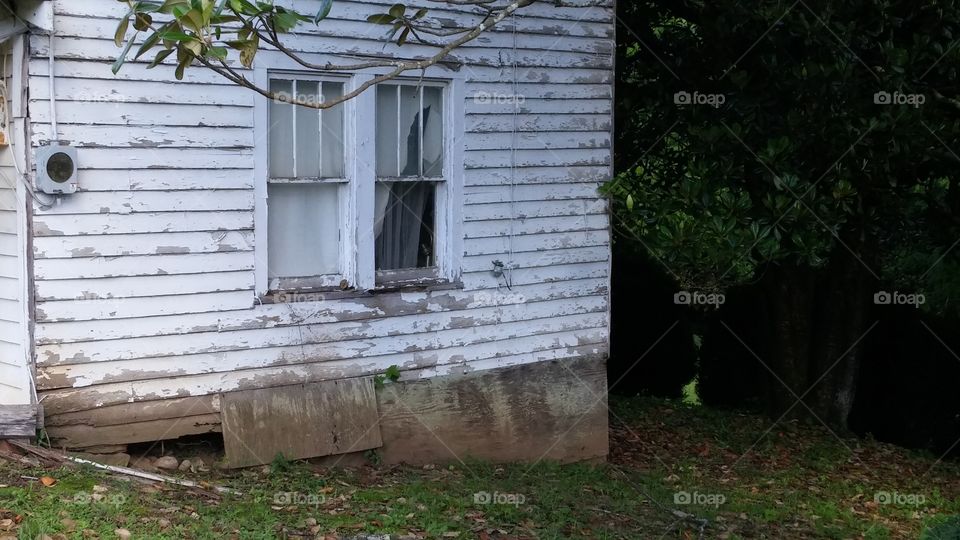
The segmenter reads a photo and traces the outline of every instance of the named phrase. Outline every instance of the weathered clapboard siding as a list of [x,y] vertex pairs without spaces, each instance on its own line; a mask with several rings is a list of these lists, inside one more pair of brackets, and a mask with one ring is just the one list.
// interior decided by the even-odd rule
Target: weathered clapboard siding
[[[334,359],[321,362],[292,362],[288,365],[233,372],[180,377],[175,373],[166,373],[163,379],[106,384],[93,387],[96,391],[84,387],[45,392],[44,407],[47,414],[55,417],[59,414],[121,404],[178,398],[187,395],[208,395],[212,386],[225,392],[363,376],[381,372],[393,364],[405,366],[404,381],[453,373],[506,367],[550,360],[589,357],[606,353],[606,329],[596,329],[512,339],[503,343],[481,347],[485,354],[476,354],[458,347],[439,349],[428,354],[418,353],[401,353],[384,357],[364,357],[360,360],[341,361]],[[252,362],[262,357],[259,351],[241,351],[236,356],[247,357]],[[268,356],[280,354],[272,350],[265,350]],[[425,369],[417,369],[421,362],[429,367]]]
[[15,161],[23,157],[24,143],[22,135],[24,110],[22,96],[27,88],[22,84],[23,58],[23,37],[15,36],[0,45],[0,63],[8,100],[3,106],[9,114],[5,131],[8,145],[0,148],[0,418],[0,436],[29,436],[34,435],[36,410],[31,378],[32,374],[29,359],[30,347],[27,315],[29,307],[27,292],[28,285],[27,262],[27,193],[17,171],[25,169],[24,163]]
[[[327,298],[288,304],[260,304],[255,295],[254,213],[255,157],[262,142],[254,131],[256,97],[203,70],[191,70],[183,82],[175,82],[170,64],[146,71],[143,63],[130,63],[115,77],[109,67],[118,50],[112,42],[117,18],[126,12],[122,4],[97,0],[56,0],[57,35],[54,39],[58,138],[80,147],[80,191],[51,209],[33,208],[37,381],[53,431],[83,411],[273,386],[371,375],[397,364],[412,379],[554,360],[601,357],[607,351],[610,238],[606,204],[596,189],[611,176],[613,13],[611,8],[538,5],[455,53],[464,82],[462,201],[462,287],[451,290],[366,294],[331,293]],[[392,1],[336,1],[329,21],[289,37],[289,45],[312,60],[342,54],[410,57],[435,50],[422,45],[383,46],[381,28],[361,21],[386,9]],[[52,139],[46,36],[31,36],[31,143],[38,147]],[[478,20],[472,7],[430,4],[432,22]],[[218,409],[195,411],[203,430]],[[509,265],[503,279],[492,274],[494,259]],[[521,95],[517,105],[488,97]],[[135,421],[147,423],[164,417],[148,416]]]
[[[17,174],[12,162],[13,150],[9,147],[0,149],[0,280],[3,284],[0,288],[0,409],[6,404],[30,404],[30,390],[29,373],[26,369],[25,319],[24,298],[23,290],[26,286],[23,268],[24,262],[22,244],[24,240],[20,227],[21,214],[17,209],[26,203],[18,198]],[[9,55],[4,55],[4,60],[9,63]]]
[[[385,308],[358,302],[346,316],[340,309],[322,316],[315,313],[292,316],[287,306],[280,305],[274,310],[266,310],[261,318],[252,320],[240,313],[221,313],[219,321],[203,320],[201,316],[156,318],[140,326],[90,323],[67,325],[64,331],[48,336],[38,331],[38,354],[44,366],[119,360],[144,357],[137,344],[149,351],[148,357],[229,350],[251,346],[272,346],[290,343],[290,335],[296,333],[300,343],[326,343],[376,337],[388,331],[391,336],[422,333],[489,324],[556,318],[556,311],[575,298],[579,301],[568,313],[579,314],[600,311],[605,306],[599,298],[575,296],[584,286],[572,287],[566,282],[543,290],[543,299],[529,297],[526,288],[518,288],[516,293],[495,295],[475,301],[476,295],[450,295],[457,308],[440,312],[429,309],[445,299],[441,295],[425,296],[422,301],[397,309],[398,314],[384,315]],[[604,292],[601,280],[595,280],[594,288],[585,290],[590,293]],[[92,353],[89,341],[103,341]]]

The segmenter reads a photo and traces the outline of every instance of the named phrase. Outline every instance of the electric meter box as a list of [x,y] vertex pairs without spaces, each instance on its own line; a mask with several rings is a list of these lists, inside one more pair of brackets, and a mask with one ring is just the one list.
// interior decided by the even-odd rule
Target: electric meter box
[[56,144],[41,147],[36,150],[37,188],[43,193],[52,195],[71,194],[76,192],[78,188],[77,150],[73,147]]

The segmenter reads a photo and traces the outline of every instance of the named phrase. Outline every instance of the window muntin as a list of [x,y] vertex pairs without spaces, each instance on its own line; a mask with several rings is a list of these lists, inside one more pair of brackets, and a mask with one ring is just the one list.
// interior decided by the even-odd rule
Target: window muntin
[[443,87],[422,85],[412,84],[382,84],[377,86],[377,178],[409,178],[414,177],[442,179],[444,164],[444,128]]
[[[344,160],[344,114],[342,104],[328,109],[314,109],[274,100],[270,108],[270,160],[269,175],[271,181],[296,180],[343,179],[345,167]],[[317,102],[343,96],[344,83],[324,81],[273,79],[271,83],[271,92],[297,97],[302,100]]]
[[[436,234],[438,197],[444,179],[445,138],[443,88],[435,85],[411,84],[382,84],[377,87],[376,135],[377,157],[376,165],[377,175],[375,193],[375,266],[379,283],[424,277],[437,277],[437,257],[438,239]],[[398,272],[406,270],[420,270],[420,272]]]

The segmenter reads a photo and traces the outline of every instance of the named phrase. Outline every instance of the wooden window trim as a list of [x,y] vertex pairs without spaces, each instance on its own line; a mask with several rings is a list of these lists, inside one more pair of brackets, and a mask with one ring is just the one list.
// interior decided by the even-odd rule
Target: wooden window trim
[[[344,103],[345,178],[322,178],[314,181],[341,185],[340,209],[341,229],[341,273],[337,275],[296,278],[275,285],[287,285],[279,290],[271,290],[267,264],[267,186],[271,183],[307,183],[315,179],[269,179],[267,165],[269,144],[255,144],[255,290],[256,302],[268,303],[275,294],[306,293],[324,291],[347,297],[404,290],[423,290],[460,288],[463,242],[462,231],[466,86],[464,73],[450,70],[440,66],[431,66],[423,78],[398,79],[390,83],[424,84],[444,87],[444,155],[443,178],[402,177],[396,179],[384,177],[387,181],[425,181],[437,183],[437,265],[418,276],[407,274],[405,279],[378,279],[374,258],[374,199],[376,176],[376,92],[372,89]],[[370,70],[347,77],[336,75],[327,76],[299,72],[296,65],[283,65],[283,60],[275,59],[282,70],[262,65],[271,55],[263,55],[254,67],[254,80],[260,85],[269,85],[271,78],[293,80],[326,80],[345,83],[344,91],[349,92],[368,80],[386,72],[387,68]],[[257,97],[254,112],[255,136],[261,141],[269,124],[269,101]]]
[[[348,165],[354,160],[355,152],[351,146],[355,128],[351,124],[352,109],[356,106],[349,101],[343,104],[344,177],[325,177],[275,178],[270,176],[269,162],[270,148],[270,102],[264,98],[257,97],[255,107],[254,133],[258,142],[255,146],[255,285],[258,297],[262,297],[272,292],[285,292],[318,287],[338,287],[345,281],[349,282],[355,271],[352,251],[348,239],[353,236],[352,221],[346,214],[350,206],[352,176]],[[312,276],[274,278],[269,277],[269,262],[268,245],[269,231],[267,186],[285,184],[322,185],[339,185],[337,204],[340,213],[338,273]],[[350,77],[335,74],[327,75],[292,71],[258,68],[253,71],[256,82],[266,88],[273,80],[323,82],[343,84],[344,92],[350,91],[352,82]]]

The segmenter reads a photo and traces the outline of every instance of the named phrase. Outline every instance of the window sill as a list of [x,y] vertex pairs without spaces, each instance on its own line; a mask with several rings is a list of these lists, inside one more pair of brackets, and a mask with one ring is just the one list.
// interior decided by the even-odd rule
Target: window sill
[[422,291],[450,290],[463,288],[462,282],[440,278],[432,277],[427,277],[392,281],[380,283],[370,292],[373,294],[395,292],[403,292],[411,290]]
[[384,294],[408,292],[426,292],[463,289],[463,282],[434,278],[419,279],[378,284],[374,289],[364,291],[356,289],[342,289],[338,287],[318,288],[293,291],[272,291],[257,297],[257,304],[284,304],[318,302],[372,297]]

